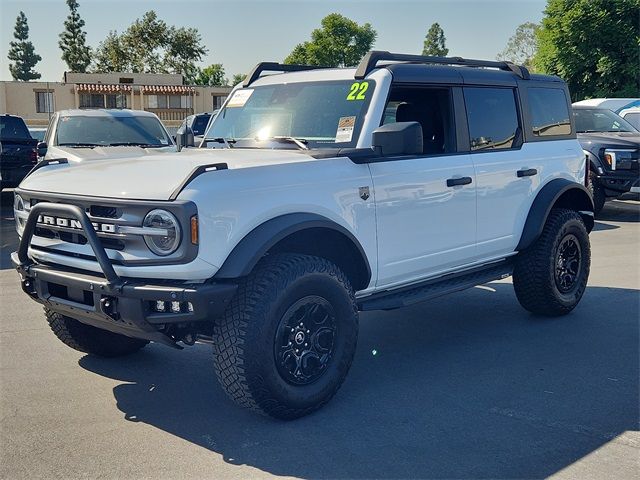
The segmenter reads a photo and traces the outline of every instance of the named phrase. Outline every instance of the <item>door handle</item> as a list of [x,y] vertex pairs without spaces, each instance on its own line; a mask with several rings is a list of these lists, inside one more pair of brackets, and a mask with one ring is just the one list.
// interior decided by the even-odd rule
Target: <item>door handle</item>
[[538,174],[537,169],[532,168],[530,169],[522,169],[517,171],[517,177],[521,178],[522,177],[533,176]]
[[470,177],[463,177],[459,178],[453,178],[447,179],[447,186],[450,187],[456,186],[467,185],[472,183],[472,178]]

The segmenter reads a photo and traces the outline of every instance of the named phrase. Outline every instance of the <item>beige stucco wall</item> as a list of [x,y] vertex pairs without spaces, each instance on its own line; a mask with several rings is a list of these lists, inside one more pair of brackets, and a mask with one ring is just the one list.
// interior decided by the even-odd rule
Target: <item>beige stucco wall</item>
[[[48,124],[49,117],[47,113],[36,113],[36,91],[53,91],[54,95],[53,111],[76,108],[76,101],[73,83],[49,82],[26,82],[0,81],[0,114],[6,113],[22,117],[29,126],[44,126]],[[195,113],[208,112],[213,111],[213,95],[226,96],[231,92],[231,87],[209,87],[195,86],[196,92],[193,108]],[[131,93],[127,94],[130,109],[143,109],[138,85],[134,85],[134,97],[133,104],[131,104]],[[142,74],[148,76],[145,85],[157,85],[161,83],[153,81],[156,77],[149,74]],[[169,126],[177,126],[181,121],[164,121]],[[82,74],[72,74],[77,76]]]
[[140,73],[115,72],[109,73],[77,73],[65,72],[63,81],[67,83],[93,83],[116,84],[120,83],[121,78],[133,79],[133,84],[158,85],[183,85],[183,78],[182,74],[162,74]]
[[53,91],[54,96],[53,113],[57,110],[67,109],[75,107],[75,102],[73,90],[74,85],[54,82],[3,82],[0,82],[0,113],[6,113],[19,116],[25,119],[29,125],[48,125],[49,113],[36,113],[36,91]]

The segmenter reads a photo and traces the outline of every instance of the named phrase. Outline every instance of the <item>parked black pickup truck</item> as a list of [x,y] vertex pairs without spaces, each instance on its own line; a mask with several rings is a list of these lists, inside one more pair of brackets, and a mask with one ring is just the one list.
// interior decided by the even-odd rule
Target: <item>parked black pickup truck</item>
[[0,188],[17,187],[24,177],[33,167],[37,162],[37,140],[32,138],[26,125],[21,117],[9,115],[0,115]]
[[606,200],[614,199],[628,192],[640,193],[640,132],[627,122],[610,110],[583,106],[573,105],[573,112],[577,133],[577,137],[581,144],[589,161],[590,171],[590,187],[592,192],[596,214],[603,208]]

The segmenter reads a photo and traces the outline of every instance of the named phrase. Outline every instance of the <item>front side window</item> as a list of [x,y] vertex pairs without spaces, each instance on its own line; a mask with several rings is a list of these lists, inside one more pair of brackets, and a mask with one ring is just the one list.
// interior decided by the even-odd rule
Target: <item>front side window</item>
[[564,90],[553,88],[536,88],[528,88],[528,97],[533,133],[536,136],[545,136],[566,135],[571,134],[571,128],[568,105]]
[[125,117],[111,116],[70,116],[68,117],[60,117],[56,133],[56,145],[63,146],[99,146],[136,145],[158,147],[171,145],[171,141],[157,118],[129,116]]
[[501,149],[507,149],[512,147],[519,125],[518,115],[516,106],[514,90],[509,88],[496,88],[468,87],[464,89],[464,94],[470,139],[470,146],[472,151]]
[[573,112],[577,133],[607,132],[636,132],[635,128],[621,117],[611,111],[606,109],[590,108],[574,108]]
[[[280,84],[261,86],[236,90],[212,123],[205,138],[222,138],[236,140],[236,146],[261,147],[255,143],[279,137],[292,137],[304,143],[310,148],[322,148],[355,146],[375,85],[371,80],[360,81],[346,80]],[[291,148],[283,142],[273,147]]]

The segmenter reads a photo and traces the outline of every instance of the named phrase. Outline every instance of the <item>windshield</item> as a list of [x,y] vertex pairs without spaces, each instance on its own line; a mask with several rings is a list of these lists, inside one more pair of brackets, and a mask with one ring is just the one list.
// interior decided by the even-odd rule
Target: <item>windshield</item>
[[[233,95],[211,124],[205,138],[235,140],[235,146],[261,146],[257,142],[275,138],[294,138],[306,144],[308,148],[350,147],[355,146],[374,87],[374,81],[355,82],[351,80],[344,80],[270,85],[236,90]],[[292,143],[284,142],[273,143],[273,148],[296,148]]]
[[630,124],[612,111],[604,109],[579,109],[574,109],[573,112],[577,133],[600,132],[636,132],[637,130]]
[[194,135],[199,136],[204,135],[206,128],[210,118],[210,115],[197,115],[194,119],[191,127]]
[[56,132],[56,145],[65,146],[100,146],[133,145],[156,147],[167,146],[171,145],[171,141],[160,122],[155,117],[129,116],[125,117],[111,116],[63,116],[59,120]]

